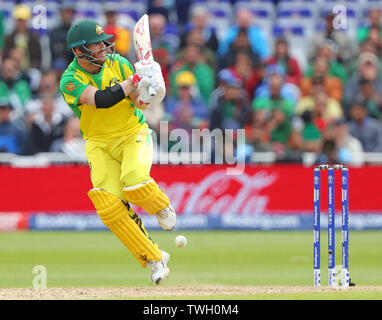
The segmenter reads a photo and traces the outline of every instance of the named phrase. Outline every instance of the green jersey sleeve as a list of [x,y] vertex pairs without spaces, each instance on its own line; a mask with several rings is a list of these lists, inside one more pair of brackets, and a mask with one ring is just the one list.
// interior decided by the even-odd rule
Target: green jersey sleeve
[[76,112],[78,101],[83,91],[87,88],[89,84],[83,82],[80,77],[77,76],[73,74],[69,74],[65,75],[64,73],[60,81],[60,89],[66,102],[73,110],[76,114]]

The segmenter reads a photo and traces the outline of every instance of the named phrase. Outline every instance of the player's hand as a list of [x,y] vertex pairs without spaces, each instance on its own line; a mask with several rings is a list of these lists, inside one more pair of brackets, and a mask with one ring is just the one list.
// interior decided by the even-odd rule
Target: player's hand
[[[139,94],[138,96],[138,100],[140,104],[159,104],[163,99],[165,95],[166,91],[164,82],[163,77],[149,77],[143,76],[140,81],[138,85]],[[154,89],[157,93],[153,96],[150,89]]]

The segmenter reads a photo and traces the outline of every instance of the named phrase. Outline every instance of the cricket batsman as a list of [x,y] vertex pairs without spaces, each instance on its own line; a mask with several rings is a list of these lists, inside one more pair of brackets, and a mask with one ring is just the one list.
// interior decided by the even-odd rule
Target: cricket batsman
[[[168,266],[170,255],[166,252],[159,249],[158,245],[151,240],[141,220],[128,204],[133,204],[143,209],[151,215],[155,214],[159,224],[164,230],[171,230],[175,227],[176,215],[168,197],[158,186],[150,174],[153,152],[151,133],[142,111],[152,104],[156,104],[162,101],[165,95],[165,85],[159,64],[154,61],[136,62],[135,71],[128,60],[115,53],[115,44],[108,41],[113,35],[107,35],[95,20],[82,20],[71,27],[67,34],[67,46],[76,56],[61,77],[60,88],[66,102],[80,120],[80,126],[83,137],[86,141],[85,151],[89,163],[93,188],[87,193],[103,222],[127,248],[144,268],[148,265],[152,273],[151,278],[154,283],[159,284],[170,274]],[[149,88],[156,90],[156,95],[150,95]]]

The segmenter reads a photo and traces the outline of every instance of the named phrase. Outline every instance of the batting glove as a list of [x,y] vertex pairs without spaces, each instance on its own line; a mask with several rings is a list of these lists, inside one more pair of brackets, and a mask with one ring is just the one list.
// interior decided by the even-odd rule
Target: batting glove
[[131,80],[132,84],[135,89],[138,87],[140,80],[141,82],[141,78],[138,74],[134,74],[130,76],[129,75],[128,79]]
[[[164,81],[162,77],[145,77],[144,75],[138,85],[139,94],[138,99],[141,104],[159,104],[163,99],[165,95],[166,91]],[[156,94],[152,96],[152,90],[149,89],[154,89]]]
[[140,77],[146,76],[147,77],[151,77],[162,76],[162,73],[160,65],[156,62],[147,60],[143,60],[138,62],[134,64],[136,72]]

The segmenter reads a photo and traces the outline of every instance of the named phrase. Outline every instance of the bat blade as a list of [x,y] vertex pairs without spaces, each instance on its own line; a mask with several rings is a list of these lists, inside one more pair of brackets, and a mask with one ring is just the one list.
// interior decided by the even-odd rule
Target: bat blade
[[139,61],[144,60],[153,60],[151,41],[150,36],[148,16],[146,13],[137,22],[134,28],[134,43],[137,56]]
[[[140,61],[144,60],[153,61],[153,57],[152,50],[150,35],[148,16],[147,14],[144,14],[137,22],[134,28],[134,45],[138,60]],[[149,87],[149,92],[151,96],[155,96],[156,92],[154,88]]]

